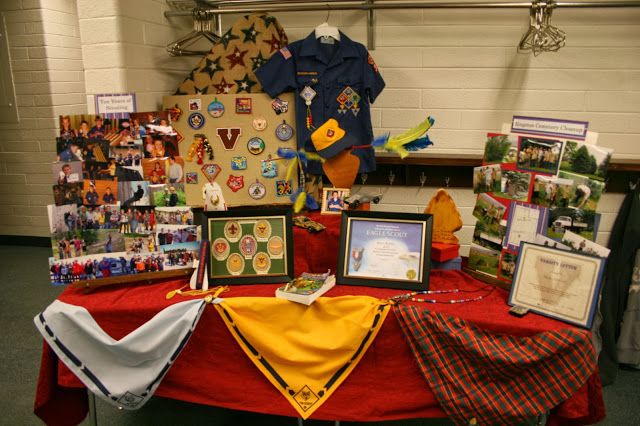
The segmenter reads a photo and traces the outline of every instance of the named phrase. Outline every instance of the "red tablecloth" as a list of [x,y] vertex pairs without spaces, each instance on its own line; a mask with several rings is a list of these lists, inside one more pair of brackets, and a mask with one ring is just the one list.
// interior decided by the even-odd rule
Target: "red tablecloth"
[[[296,416],[296,412],[249,360],[234,340],[213,308],[207,308],[188,344],[157,390],[155,395],[197,403],[277,415]],[[353,372],[331,397],[312,417],[317,419],[355,421],[376,421],[409,418],[443,417],[444,415],[416,364],[394,315],[389,315],[376,339]],[[62,293],[60,300],[71,304],[84,306],[108,334],[117,339],[122,338],[164,308],[183,299],[165,300],[166,293],[183,285],[184,281],[166,281],[154,284],[100,289],[89,296],[71,288]],[[76,424],[86,416],[87,405],[83,385],[65,366],[57,361],[53,352],[45,344],[35,403],[35,413],[49,424]],[[533,314],[518,319],[508,314],[507,292],[497,288],[482,301],[460,304],[428,304],[421,307],[455,315],[495,332],[524,336],[543,331],[569,328],[567,324]],[[312,215],[328,227],[321,234],[310,234],[300,229],[295,229],[295,272],[335,270],[339,228],[339,217]],[[560,424],[590,424],[604,418],[604,405],[597,370],[587,384],[554,411],[552,420]],[[432,271],[431,289],[479,289],[487,286],[459,271]],[[337,285],[327,296],[362,294],[383,298],[401,293],[397,290]],[[223,297],[273,296],[277,285],[245,285],[232,287]]]

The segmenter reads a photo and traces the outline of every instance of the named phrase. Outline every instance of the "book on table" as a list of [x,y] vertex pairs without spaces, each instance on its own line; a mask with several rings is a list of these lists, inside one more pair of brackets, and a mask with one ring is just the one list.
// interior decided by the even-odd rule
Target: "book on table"
[[304,273],[299,277],[289,282],[288,284],[277,289],[275,293],[275,297],[307,305],[311,305],[316,299],[323,295],[336,285],[335,275],[330,275],[330,270],[326,273],[322,274],[314,274]]

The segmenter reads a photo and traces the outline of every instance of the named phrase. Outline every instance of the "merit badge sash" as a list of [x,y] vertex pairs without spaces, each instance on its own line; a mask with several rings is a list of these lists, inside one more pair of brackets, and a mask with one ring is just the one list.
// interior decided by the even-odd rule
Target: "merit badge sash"
[[290,403],[304,420],[324,403],[348,376],[358,363],[375,338],[389,310],[389,305],[384,301],[365,296],[345,296],[332,298],[321,296],[311,307],[276,298],[256,297],[228,298],[215,306],[230,331],[242,349],[256,366]]
[[595,354],[588,331],[573,328],[539,333],[529,337],[519,337],[487,332],[461,319],[407,305],[394,305],[394,312],[416,359],[420,369],[443,409],[454,424],[462,426],[471,424],[484,425],[512,425],[522,423],[527,419],[538,416],[566,400],[586,382],[595,369]]
[[34,318],[35,325],[49,345],[66,366],[96,395],[110,404],[124,409],[135,410],[144,405],[152,395],[186,344],[197,324],[206,305],[205,301],[201,299],[181,302],[165,308],[146,323],[118,341],[114,339],[104,332],[85,308],[72,305],[56,300],[41,313]]

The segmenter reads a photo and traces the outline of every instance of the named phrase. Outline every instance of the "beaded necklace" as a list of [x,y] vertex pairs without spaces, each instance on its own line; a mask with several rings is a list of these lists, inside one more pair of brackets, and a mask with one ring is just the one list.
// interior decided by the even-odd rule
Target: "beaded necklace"
[[[404,294],[392,297],[390,300],[394,301],[397,303],[408,301],[427,303],[444,303],[449,304],[471,302],[482,300],[493,292],[494,288],[493,286],[488,286],[483,288],[475,290],[462,290],[458,289],[446,290],[434,290],[418,291]],[[432,299],[417,298],[414,296],[425,294],[446,294],[469,293],[473,293],[489,289],[488,293],[471,298],[461,299],[442,300]]]

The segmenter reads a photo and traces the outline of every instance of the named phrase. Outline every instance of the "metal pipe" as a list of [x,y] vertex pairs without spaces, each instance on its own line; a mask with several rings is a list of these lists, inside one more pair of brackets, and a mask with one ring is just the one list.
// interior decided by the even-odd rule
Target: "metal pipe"
[[[258,1],[254,0],[223,0],[215,2],[216,8],[206,9],[210,12],[223,14],[248,13],[264,10],[271,12],[295,12],[333,10],[361,10],[365,11],[373,10],[410,9],[464,9],[487,8],[531,8],[531,2],[401,2],[379,2],[369,3],[361,1],[350,1],[332,0],[310,4],[303,4],[299,1],[275,0]],[[640,7],[640,1],[586,1],[584,2],[559,2],[554,5],[559,8],[605,8]],[[191,11],[165,11],[165,17],[184,16],[191,16]],[[225,7],[226,4],[240,4],[243,6],[231,7]]]

